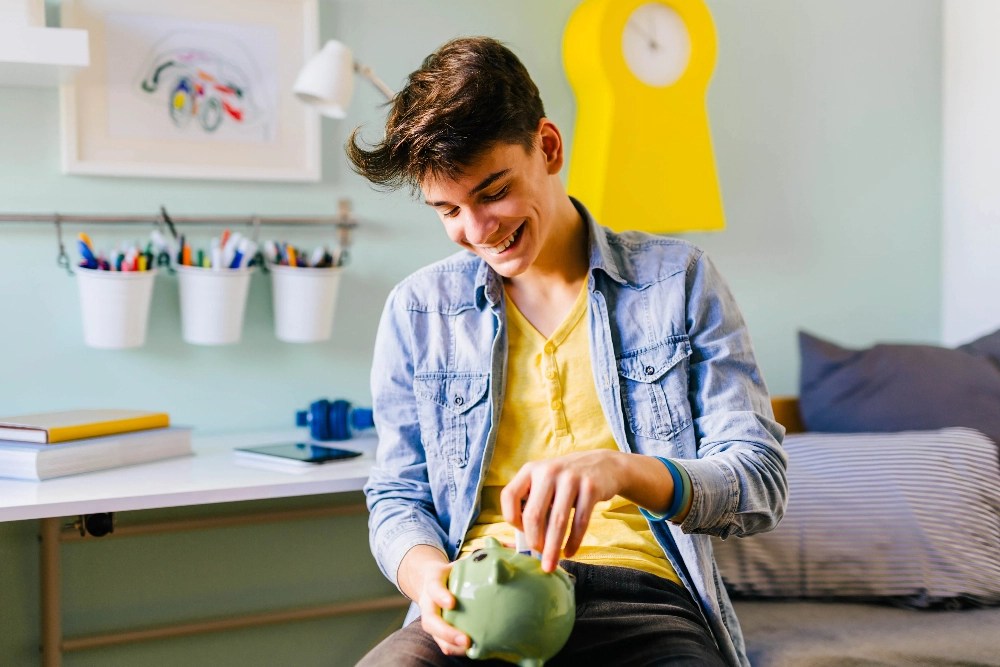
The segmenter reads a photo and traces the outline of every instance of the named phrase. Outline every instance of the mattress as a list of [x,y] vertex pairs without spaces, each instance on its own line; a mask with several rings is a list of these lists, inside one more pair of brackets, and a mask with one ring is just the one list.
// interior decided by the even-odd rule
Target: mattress
[[734,600],[734,606],[742,627],[750,662],[755,667],[842,667],[883,665],[904,666],[1000,666],[1000,608],[948,610],[916,610],[870,604],[794,601],[760,601]]

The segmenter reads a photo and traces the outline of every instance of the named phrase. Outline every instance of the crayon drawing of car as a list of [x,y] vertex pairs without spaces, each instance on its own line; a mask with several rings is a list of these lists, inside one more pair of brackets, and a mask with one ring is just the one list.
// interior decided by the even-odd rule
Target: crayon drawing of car
[[165,89],[167,93],[167,112],[174,125],[181,128],[185,127],[195,119],[205,132],[214,132],[226,120],[240,124],[246,120],[246,100],[245,85],[240,85],[235,74],[236,68],[205,52],[190,50],[184,50],[161,55],[141,83],[142,90],[151,95]]

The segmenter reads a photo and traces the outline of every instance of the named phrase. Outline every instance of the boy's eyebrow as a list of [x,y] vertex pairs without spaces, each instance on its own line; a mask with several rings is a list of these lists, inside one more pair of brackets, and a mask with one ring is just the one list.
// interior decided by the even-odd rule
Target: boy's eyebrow
[[[509,174],[511,170],[508,168],[493,173],[489,175],[469,191],[469,196],[474,196],[478,193],[487,188],[493,183]],[[433,202],[425,200],[425,204],[433,207],[449,205],[449,202],[439,201]]]

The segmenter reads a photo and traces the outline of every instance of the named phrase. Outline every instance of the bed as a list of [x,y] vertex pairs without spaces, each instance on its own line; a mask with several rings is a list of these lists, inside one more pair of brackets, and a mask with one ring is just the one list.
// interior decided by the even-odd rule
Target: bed
[[[927,520],[911,519],[912,511],[900,518],[889,517],[879,531],[852,537],[850,526],[859,523],[843,521],[835,558],[871,560],[847,565],[816,554],[833,543],[813,545],[816,525],[830,517],[821,511],[832,503],[853,516],[865,505],[850,506],[823,496],[825,479],[821,478],[851,445],[885,452],[885,442],[903,443],[909,453],[921,437],[933,443],[945,432],[995,455],[996,444],[978,432],[960,429],[869,434],[846,436],[824,433],[819,441],[808,441],[798,398],[774,398],[775,416],[788,430],[790,497],[788,514],[773,533],[716,542],[716,557],[742,626],[749,659],[754,667],[834,667],[858,665],[1000,665],[1000,516],[1000,480],[994,488],[974,479],[957,503],[981,505],[993,523],[981,528],[982,516],[972,528],[979,533],[961,537],[964,544],[972,539],[977,563],[960,562],[953,573],[946,551],[952,548],[952,541],[942,547],[924,534],[946,526],[950,540],[961,521],[948,512]],[[816,442],[829,444],[830,458],[804,465],[802,452],[823,451]],[[969,463],[980,470],[958,470],[959,476],[994,474],[977,454]],[[876,504],[888,511],[907,505],[907,498],[893,496]],[[893,465],[906,487],[906,465],[894,460]],[[962,456],[930,457],[935,467],[945,460]],[[921,542],[900,547],[915,534]],[[913,573],[896,574],[914,562]],[[893,486],[878,476],[877,486]],[[916,492],[922,502],[927,495],[925,489]],[[839,482],[830,487],[836,491],[843,489]]]
[[1000,608],[930,611],[898,608],[874,604],[802,601],[759,601],[737,600],[734,605],[744,633],[749,660],[754,667],[843,667],[877,665],[910,666],[1000,666]]

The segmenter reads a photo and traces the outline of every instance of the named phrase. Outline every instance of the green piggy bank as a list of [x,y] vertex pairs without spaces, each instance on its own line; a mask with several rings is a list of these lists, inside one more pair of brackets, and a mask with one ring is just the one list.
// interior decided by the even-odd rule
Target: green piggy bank
[[540,667],[563,647],[570,635],[575,619],[575,594],[573,577],[560,567],[550,574],[543,571],[539,560],[504,547],[495,538],[487,538],[486,546],[454,564],[449,575],[448,588],[457,600],[454,609],[442,611],[444,620],[467,634],[472,642],[466,656],[475,659],[500,659],[518,664],[522,667]]

